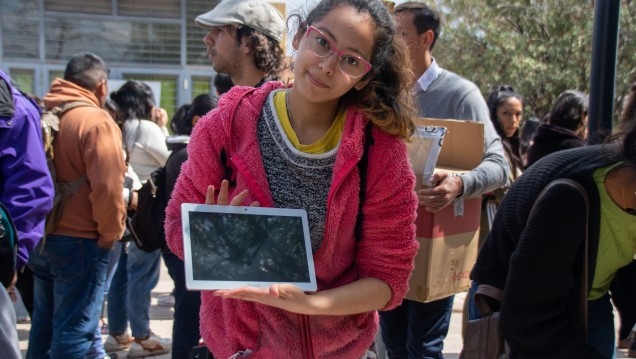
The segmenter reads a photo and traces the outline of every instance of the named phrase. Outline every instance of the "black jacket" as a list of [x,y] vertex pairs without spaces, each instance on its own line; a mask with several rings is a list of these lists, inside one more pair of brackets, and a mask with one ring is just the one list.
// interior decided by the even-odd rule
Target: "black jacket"
[[187,145],[189,142],[189,136],[181,135],[176,136],[171,136],[167,138],[166,142],[168,149],[172,151],[170,156],[166,162],[165,166],[166,170],[166,182],[165,184],[166,198],[170,199],[173,190],[181,169],[181,165],[188,159],[187,149]]
[[554,152],[572,148],[582,147],[586,145],[585,141],[573,131],[562,127],[547,124],[543,124],[538,128],[533,140],[533,144],[529,147],[528,152],[527,167],[529,167],[540,159]]
[[[175,135],[167,138],[166,141],[167,146],[171,153],[165,164],[165,170],[166,168],[164,188],[166,198],[169,200],[173,191],[181,169],[181,165],[187,160],[187,145],[189,141],[189,136],[181,135]],[[162,249],[163,253],[173,254],[168,247],[166,243]]]
[[[599,240],[600,217],[599,194],[592,176],[595,169],[607,166],[621,160],[616,147],[599,145],[566,150],[549,155],[527,170],[513,185],[506,194],[497,212],[492,229],[479,253],[471,278],[481,284],[488,284],[504,290],[501,311],[501,322],[505,337],[519,358],[604,358],[594,348],[586,344],[579,322],[582,265],[583,261],[582,245],[585,237],[585,205],[579,192],[572,188],[559,186],[549,190],[537,206],[532,217],[527,219],[535,200],[543,188],[554,179],[566,177],[573,178],[584,186],[589,198],[589,224],[588,289],[593,281]],[[636,303],[636,261],[619,271],[632,273],[620,277],[627,282],[619,284],[626,289],[632,303]]]

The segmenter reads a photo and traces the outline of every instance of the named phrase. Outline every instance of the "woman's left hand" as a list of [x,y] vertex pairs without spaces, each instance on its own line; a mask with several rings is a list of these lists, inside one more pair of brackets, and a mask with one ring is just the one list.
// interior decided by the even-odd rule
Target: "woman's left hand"
[[312,295],[306,294],[303,290],[292,284],[274,284],[267,288],[260,288],[247,286],[228,290],[217,290],[213,293],[216,296],[260,303],[300,314],[316,314],[320,312],[316,302]]
[[305,293],[299,288],[291,284],[274,284],[267,288],[245,287],[227,290],[217,290],[213,293],[216,296],[254,302],[275,307],[295,313],[309,315],[349,315],[363,313],[384,308],[391,298],[391,291],[388,285],[379,279],[367,277],[342,286],[313,293]]

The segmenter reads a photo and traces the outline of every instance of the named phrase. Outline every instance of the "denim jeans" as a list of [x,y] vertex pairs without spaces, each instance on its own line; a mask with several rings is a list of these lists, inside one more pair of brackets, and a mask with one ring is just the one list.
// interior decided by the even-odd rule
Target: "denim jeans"
[[40,244],[30,254],[29,265],[34,273],[34,309],[27,355],[28,359],[64,358],[75,359],[84,359],[93,343],[102,305],[104,285],[110,250],[98,247],[96,239],[49,235],[45,245]]
[[477,307],[474,300],[474,295],[476,292],[478,285],[477,281],[472,281],[471,286],[468,291],[466,299],[467,301],[468,316],[468,320],[480,319],[482,316]]
[[172,359],[189,359],[192,348],[198,345],[200,337],[200,320],[199,316],[201,301],[199,291],[188,291],[186,287],[184,262],[172,253],[163,253],[163,258],[169,273],[174,282],[175,288],[175,295],[174,318],[172,336],[173,337],[172,348]]
[[[124,244],[120,241],[116,241],[109,255],[109,261],[104,288],[104,297],[107,297],[110,286],[116,270],[121,252],[121,248]],[[93,343],[86,356],[86,359],[97,358],[101,359],[107,356],[103,345],[101,334],[101,325],[99,321],[96,330],[96,334]],[[103,305],[101,315],[103,315]]]
[[442,359],[443,341],[448,332],[454,297],[454,296],[427,303],[418,302],[405,299],[400,306],[390,311],[379,312],[382,339],[387,352],[387,359],[422,359],[426,358],[437,359]]
[[114,335],[124,334],[129,320],[133,337],[142,338],[150,334],[150,321],[149,314],[151,298],[150,293],[157,284],[159,279],[161,253],[159,250],[149,253],[140,250],[135,243],[128,242],[128,246],[122,246],[120,259],[108,293],[108,312],[109,334]]
[[107,297],[113,279],[115,274],[118,267],[119,261],[121,255],[122,249],[126,244],[125,242],[117,241],[114,245],[111,252],[109,259],[109,264],[107,269],[107,273],[106,280],[104,288],[104,295]]
[[608,358],[614,358],[616,345],[613,307],[610,300],[610,295],[606,295],[598,300],[588,301],[588,323],[587,327],[588,333],[587,338],[588,344],[594,347],[604,356]]
[[12,301],[5,287],[0,284],[0,353],[2,353],[2,358],[7,359],[22,359],[22,357],[19,346],[18,335],[16,327],[16,314],[14,310]]

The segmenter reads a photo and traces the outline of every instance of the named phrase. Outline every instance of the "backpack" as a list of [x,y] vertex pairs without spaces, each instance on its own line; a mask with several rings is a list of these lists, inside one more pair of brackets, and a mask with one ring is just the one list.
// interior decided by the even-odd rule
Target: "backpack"
[[164,224],[165,218],[165,209],[168,203],[168,197],[166,191],[166,167],[164,166],[152,172],[147,180],[138,191],[138,203],[136,212],[130,217],[128,217],[128,228],[133,239],[138,247],[145,252],[152,252],[158,249],[163,248],[166,244]]
[[14,223],[12,221],[7,208],[0,202],[0,281],[5,288],[9,287],[15,275],[16,267],[16,258],[18,246],[17,233]]
[[[130,232],[132,238],[139,249],[149,253],[166,246],[166,239],[164,226],[165,218],[165,210],[168,204],[169,198],[166,181],[167,171],[165,166],[152,172],[147,180],[138,191],[138,199],[137,210],[128,219],[127,226]],[[231,178],[232,169],[223,161],[227,180]],[[167,165],[176,151],[170,155],[166,163]],[[222,157],[226,152],[222,151]],[[236,184],[234,181],[232,187]]]
[[76,180],[71,182],[58,182],[56,179],[56,174],[54,162],[54,155],[53,144],[55,137],[59,131],[60,117],[67,111],[77,107],[83,107],[85,106],[96,107],[89,102],[77,101],[65,103],[62,107],[56,107],[43,113],[41,117],[42,137],[43,144],[47,159],[47,163],[54,187],[53,209],[47,214],[45,229],[45,236],[53,232],[57,226],[63,212],[63,208],[70,198],[87,181],[86,174]]

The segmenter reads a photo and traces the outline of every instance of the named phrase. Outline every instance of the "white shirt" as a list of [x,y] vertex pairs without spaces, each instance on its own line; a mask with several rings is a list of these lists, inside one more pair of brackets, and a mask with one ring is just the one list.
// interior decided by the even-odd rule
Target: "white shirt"
[[153,122],[146,120],[142,120],[133,119],[124,122],[123,128],[124,138],[124,144],[128,150],[129,158],[129,162],[132,166],[137,174],[141,182],[145,182],[153,171],[164,166],[170,154],[166,144],[166,137],[162,130]]
[[433,58],[430,66],[421,76],[416,82],[411,91],[413,95],[421,91],[426,91],[432,82],[436,80],[440,74],[442,70],[438,65],[434,58]]

